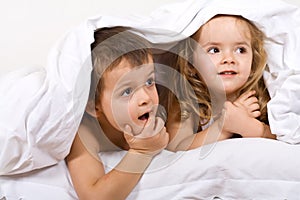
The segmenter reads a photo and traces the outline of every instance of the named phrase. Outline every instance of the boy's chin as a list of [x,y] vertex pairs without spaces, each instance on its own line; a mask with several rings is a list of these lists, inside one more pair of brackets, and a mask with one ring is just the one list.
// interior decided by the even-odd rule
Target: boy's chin
[[125,126],[129,125],[131,130],[132,131],[128,134],[131,134],[135,136],[136,136],[140,135],[143,131],[145,127],[146,122],[148,121],[145,121],[145,123],[141,123],[137,124],[130,123],[130,124],[128,123],[120,125],[119,124],[118,130],[120,130],[120,131],[125,133],[126,131]]
[[137,125],[136,124],[131,126],[132,130],[132,134],[135,136],[137,136],[141,134],[144,129],[146,122],[145,120],[145,122],[142,126],[141,124]]

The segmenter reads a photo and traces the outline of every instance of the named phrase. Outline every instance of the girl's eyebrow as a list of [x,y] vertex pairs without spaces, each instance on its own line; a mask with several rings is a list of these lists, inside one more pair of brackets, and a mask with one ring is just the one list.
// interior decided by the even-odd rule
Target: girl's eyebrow
[[243,41],[241,42],[237,42],[236,45],[245,45],[249,47],[251,46],[251,44],[247,42]]
[[219,42],[213,42],[209,41],[202,45],[203,46],[214,46],[215,45],[216,46],[220,44]]
[[[202,47],[209,46],[217,46],[221,44],[221,42],[212,42],[210,41],[202,45]],[[242,42],[236,42],[233,44],[238,45],[247,45],[245,46],[251,47],[251,44],[245,41],[240,41]]]

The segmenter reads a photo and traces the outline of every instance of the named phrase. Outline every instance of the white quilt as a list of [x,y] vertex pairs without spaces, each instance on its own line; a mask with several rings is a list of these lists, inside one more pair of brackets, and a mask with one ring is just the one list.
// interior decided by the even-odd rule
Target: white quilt
[[[265,73],[266,82],[272,98],[268,106],[271,128],[281,142],[262,139],[237,139],[221,142],[213,148],[199,149],[183,153],[172,153],[165,151],[156,158],[131,195],[128,199],[211,199],[215,197],[230,199],[299,199],[299,166],[300,146],[286,143],[300,144],[300,68],[299,63],[300,47],[299,43],[300,31],[300,12],[298,8],[278,0],[267,1],[261,0],[233,0],[185,0],[159,9],[147,18],[130,18],[126,19],[108,16],[98,16],[89,19],[62,37],[49,54],[48,64],[42,69],[28,68],[0,77],[0,199],[21,199],[41,199],[39,193],[29,192],[44,190],[53,199],[74,199],[74,192],[71,188],[67,173],[62,161],[68,153],[85,108],[88,95],[91,68],[90,51],[94,30],[101,27],[121,25],[133,27],[139,33],[154,43],[161,44],[165,47],[171,47],[173,43],[190,35],[202,24],[216,14],[239,14],[255,22],[266,34],[268,38],[266,46],[269,54],[269,64],[270,70]],[[108,162],[107,170],[119,159],[122,152],[115,152],[113,158],[101,155]],[[199,159],[202,155],[208,155],[203,159]],[[48,166],[52,167],[37,170]]]
[[[300,153],[300,145],[291,145],[279,141],[259,138],[245,139],[233,139],[220,142],[215,145],[209,145],[190,151],[173,153],[168,151],[164,151],[160,154],[156,156],[138,184],[127,199],[130,200],[180,200],[187,199],[202,200],[218,198],[227,200],[248,199],[278,200],[289,199],[287,200],[299,199],[300,195],[300,161],[299,157]],[[57,199],[62,200],[76,200],[77,196],[72,187],[67,169],[64,162],[60,162],[59,164],[45,169],[35,171],[28,174],[0,177],[0,199],[13,200],[21,199],[36,200],[44,199],[49,200]],[[101,158],[104,162],[107,171],[117,164],[125,152],[109,152],[100,154]]]
[[79,26],[71,30],[59,40],[49,54],[47,65],[43,70],[26,69],[4,76],[0,76],[0,175],[21,173],[55,164],[64,158],[68,153],[85,108],[89,91],[90,75],[91,70],[90,45],[93,41],[93,34],[94,30],[101,27],[122,25],[132,27],[139,33],[155,44],[160,44],[161,48],[171,47],[173,43],[187,37],[197,30],[199,26],[216,14],[240,14],[256,23],[267,35],[267,43],[269,71],[265,72],[265,78],[267,86],[272,98],[268,105],[269,119],[272,132],[277,135],[278,140],[293,144],[300,143],[300,70],[299,63],[300,47],[299,43],[300,29],[300,9],[296,7],[279,0],[266,1],[262,0],[236,0],[181,0],[176,3],[162,7],[156,11],[149,17],[122,18],[110,16],[97,16],[87,20]]

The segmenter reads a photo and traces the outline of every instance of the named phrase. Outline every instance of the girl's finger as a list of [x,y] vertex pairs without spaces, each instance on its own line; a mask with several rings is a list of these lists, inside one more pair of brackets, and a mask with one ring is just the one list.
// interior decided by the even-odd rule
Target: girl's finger
[[258,102],[258,100],[255,96],[251,96],[253,97],[250,97],[244,101],[245,106],[246,105],[249,105],[254,104]]
[[251,91],[244,93],[241,95],[240,96],[237,100],[238,101],[244,101],[248,99],[248,98],[252,96],[257,92],[255,90],[251,90]]
[[257,110],[255,112],[254,110],[251,114],[251,115],[253,118],[257,118],[257,117],[261,116],[261,112]]

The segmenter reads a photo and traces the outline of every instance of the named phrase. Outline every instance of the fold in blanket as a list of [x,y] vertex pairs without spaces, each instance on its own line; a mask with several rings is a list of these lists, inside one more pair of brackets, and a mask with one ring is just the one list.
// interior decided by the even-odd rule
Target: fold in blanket
[[[100,16],[88,19],[82,24],[65,35],[50,52],[48,64],[45,68],[45,73],[34,94],[24,97],[21,107],[10,99],[19,99],[19,87],[12,87],[14,91],[8,89],[0,84],[1,97],[5,95],[5,100],[0,102],[1,109],[0,118],[0,174],[11,174],[24,172],[53,164],[64,158],[68,153],[74,136],[81,120],[87,100],[89,89],[91,67],[90,50],[90,45],[93,41],[93,33],[96,28],[115,26],[129,26],[155,44],[159,44],[165,48],[170,47],[177,41],[181,40],[191,35],[204,23],[216,14],[231,14],[240,15],[252,21],[267,34],[266,46],[269,56],[268,60],[269,70],[264,73],[267,86],[272,98],[268,105],[269,119],[272,132],[276,134],[278,139],[289,143],[300,143],[300,109],[298,103],[300,99],[300,68],[298,62],[298,55],[300,55],[300,47],[298,38],[300,34],[300,12],[298,8],[279,0],[266,1],[260,0],[232,0],[186,0],[165,6],[155,11],[150,17],[140,18],[123,18],[107,16]],[[22,89],[26,90],[26,80],[23,84]],[[22,120],[16,120],[22,112]],[[12,145],[15,150],[11,151]]]

